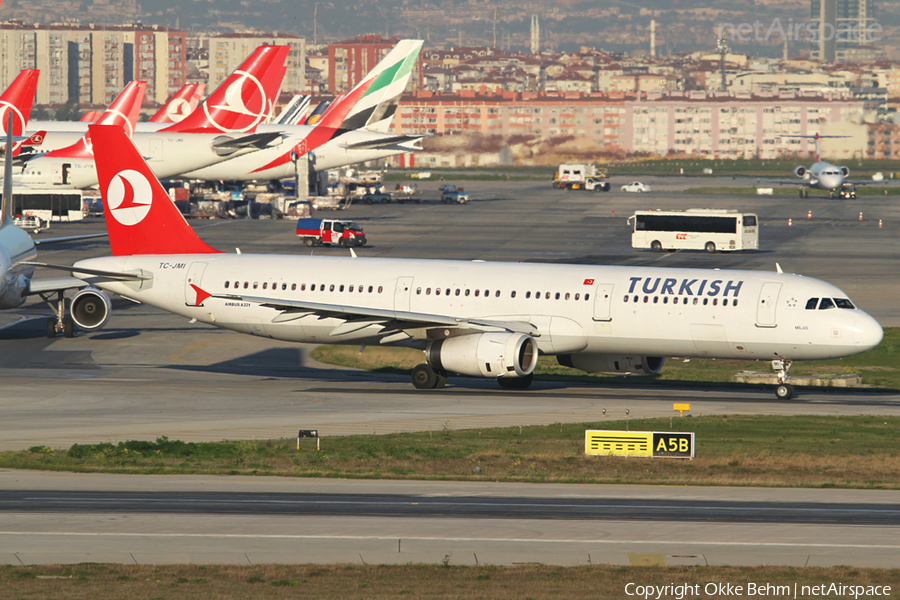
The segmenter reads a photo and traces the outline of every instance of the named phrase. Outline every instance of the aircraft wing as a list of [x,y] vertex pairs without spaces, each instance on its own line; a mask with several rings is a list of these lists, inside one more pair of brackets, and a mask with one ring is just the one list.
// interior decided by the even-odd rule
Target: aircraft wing
[[405,330],[432,327],[450,327],[483,331],[506,331],[538,336],[537,327],[526,321],[497,321],[489,319],[472,319],[460,318],[444,315],[312,302],[230,294],[212,294],[213,298],[255,303],[281,312],[272,319],[272,323],[281,323],[313,315],[323,318],[333,317],[346,321],[331,330],[331,335],[336,336],[347,334],[372,325],[381,325],[382,343],[410,337],[404,333]]
[[[57,270],[67,271],[73,273],[80,273],[121,281],[129,281],[152,280],[152,275],[145,275],[142,271],[141,273],[133,272],[124,272],[106,271],[93,269],[79,268],[69,265],[60,265],[29,261],[21,264]],[[84,283],[85,282],[77,278],[77,281]]]
[[64,291],[72,289],[81,289],[89,286],[90,284],[80,279],[72,277],[62,277],[60,278],[53,278],[31,279],[28,282],[28,289],[27,294],[30,295],[54,292]]
[[95,234],[88,234],[58,238],[47,239],[43,240],[37,239],[34,240],[35,245],[59,243],[82,240],[98,238],[104,237],[108,237],[108,233],[99,233]]
[[777,179],[761,178],[739,177],[731,177],[731,180],[738,181],[752,181],[760,183],[768,183],[782,185],[798,185],[809,184],[809,180],[797,178],[793,179]]

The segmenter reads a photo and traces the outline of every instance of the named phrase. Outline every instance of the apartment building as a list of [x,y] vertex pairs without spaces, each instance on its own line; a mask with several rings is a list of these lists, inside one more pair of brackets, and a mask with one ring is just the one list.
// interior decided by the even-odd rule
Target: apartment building
[[128,82],[135,80],[147,81],[146,104],[161,103],[185,83],[185,33],[162,27],[96,25],[82,26],[76,23],[61,23],[27,26],[19,21],[0,22],[0,86],[6,87],[23,68],[39,69],[41,73],[36,94],[36,103],[46,105],[60,105],[70,102],[80,105],[103,106],[109,104]]

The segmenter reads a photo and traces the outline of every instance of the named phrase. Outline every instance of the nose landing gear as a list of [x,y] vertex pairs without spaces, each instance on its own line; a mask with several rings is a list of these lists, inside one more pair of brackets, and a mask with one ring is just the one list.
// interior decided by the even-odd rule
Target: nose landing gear
[[794,394],[794,386],[787,383],[788,376],[788,372],[792,364],[791,360],[782,357],[772,361],[772,368],[775,370],[779,383],[775,391],[776,397],[780,400],[790,400]]

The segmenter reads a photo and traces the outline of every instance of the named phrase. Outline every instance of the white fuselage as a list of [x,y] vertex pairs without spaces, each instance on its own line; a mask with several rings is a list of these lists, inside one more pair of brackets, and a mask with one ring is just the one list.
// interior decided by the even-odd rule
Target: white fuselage
[[845,179],[841,167],[820,161],[813,164],[807,171],[808,177],[809,187],[829,191],[835,191],[841,188]]
[[[123,256],[90,259],[78,262],[75,267],[152,274],[152,280],[134,283],[98,281],[96,286],[192,319],[240,332],[294,342],[377,344],[384,331],[376,324],[343,335],[331,335],[344,320],[313,315],[273,323],[280,311],[253,302],[209,297],[195,307],[196,292],[186,279],[206,292],[308,302],[345,307],[362,307],[499,322],[531,323],[537,330],[533,333],[541,353],[706,357],[771,360],[780,356],[795,360],[832,358],[857,354],[878,345],[884,332],[872,317],[856,308],[806,309],[809,298],[847,298],[843,291],[826,282],[801,276],[763,272],[609,266],[496,263],[401,259],[214,254],[207,255]],[[412,336],[403,344],[423,347],[432,327],[405,330]]]
[[[224,135],[239,138],[241,134],[167,134],[154,132],[172,124],[137,123],[133,140],[160,179],[179,177],[186,179],[263,181],[292,178],[295,174],[295,167],[290,158],[291,149],[307,139],[314,126],[263,124],[256,129],[258,133],[283,133],[281,142],[253,152],[246,152],[203,162],[198,160],[199,154],[190,156],[188,160],[177,159],[170,164],[168,155],[175,150],[171,143],[167,143],[163,154],[150,140],[177,138],[189,139],[193,136],[208,136],[208,140]],[[416,141],[390,145],[384,148],[362,149],[347,148],[348,144],[374,142],[391,136],[385,133],[361,129],[344,132],[311,151],[309,157],[316,172],[420,150]],[[40,122],[47,134],[38,151],[46,152],[76,144],[87,130],[87,124],[80,122]],[[60,178],[63,161],[57,159],[52,167],[46,162],[32,167],[27,185],[62,185],[49,183],[53,173],[57,173],[56,179]],[[83,181],[92,181],[91,176],[73,175],[78,178],[78,188],[96,185],[96,181],[84,186]],[[92,160],[72,170],[91,171]],[[29,164],[44,158],[34,158]],[[52,129],[56,124],[63,129]],[[33,123],[28,130],[37,126]]]
[[[213,148],[212,143],[227,136],[210,134],[137,133],[132,138],[135,145],[148,162],[157,177],[161,179],[168,179],[187,171],[208,166],[214,163],[226,160],[229,156],[220,156]],[[83,189],[96,186],[98,182],[94,158],[71,158],[51,156],[39,156],[28,160],[21,172],[13,176],[16,184],[31,187],[61,187],[71,189]],[[239,149],[232,156],[254,152],[253,148]],[[75,137],[75,143],[80,143],[80,137]],[[230,135],[235,138],[240,136]]]

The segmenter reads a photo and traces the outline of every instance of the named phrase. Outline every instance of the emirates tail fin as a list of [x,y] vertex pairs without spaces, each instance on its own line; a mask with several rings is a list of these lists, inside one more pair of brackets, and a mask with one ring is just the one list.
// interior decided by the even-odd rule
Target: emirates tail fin
[[349,130],[367,127],[379,131],[383,128],[386,132],[401,97],[412,76],[423,44],[423,40],[401,40],[346,96],[334,102],[319,121],[319,126],[337,129]]
[[0,96],[0,124],[3,134],[6,134],[7,120],[7,113],[11,111],[13,116],[13,136],[21,136],[26,129],[32,108],[39,76],[39,70],[28,69],[21,71],[12,82]]
[[163,254],[202,254],[219,253],[199,238],[188,224],[125,132],[121,127],[105,125],[89,125],[89,133],[97,149],[95,156],[99,185],[104,203],[104,212],[113,256]]
[[195,110],[182,120],[164,129],[165,132],[182,133],[254,132],[259,124],[264,123],[271,113],[280,92],[286,72],[284,65],[290,46],[260,46]]

